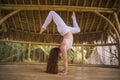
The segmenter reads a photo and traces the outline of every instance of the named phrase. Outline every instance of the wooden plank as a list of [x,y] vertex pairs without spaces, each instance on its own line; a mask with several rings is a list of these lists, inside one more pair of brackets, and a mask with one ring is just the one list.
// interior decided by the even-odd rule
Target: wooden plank
[[[116,66],[102,65],[93,65],[93,68],[90,64],[85,67],[85,66],[81,64],[74,66],[76,65],[69,66],[68,73],[67,75],[53,74],[49,74],[45,72],[46,70],[46,64],[40,64],[36,65],[33,63],[35,65],[29,65],[32,63],[25,64],[27,65],[23,64],[20,65],[16,63],[15,65],[10,64],[8,65],[0,65],[0,71],[1,77],[0,75],[0,80],[120,80],[120,75],[119,77],[120,71],[120,69],[116,68],[114,67]],[[59,70],[60,70],[64,69],[62,67],[64,66],[60,65],[59,66]]]
[[91,7],[87,7],[73,6],[68,6],[58,5],[60,6],[54,5],[55,6],[51,5],[19,5],[21,4],[17,5],[12,5],[6,4],[2,4],[0,5],[1,9],[6,10],[14,10],[18,9],[27,10],[49,10],[62,11],[69,11],[82,12],[95,12],[93,11],[108,13],[112,13],[117,9],[115,8],[103,8]]

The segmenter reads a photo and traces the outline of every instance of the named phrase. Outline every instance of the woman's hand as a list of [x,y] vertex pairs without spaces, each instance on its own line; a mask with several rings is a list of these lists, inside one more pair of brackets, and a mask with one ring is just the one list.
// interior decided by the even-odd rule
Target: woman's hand
[[60,70],[58,74],[63,75],[67,75],[67,72],[64,70],[61,71]]
[[57,74],[63,75],[67,75],[67,72],[60,72]]

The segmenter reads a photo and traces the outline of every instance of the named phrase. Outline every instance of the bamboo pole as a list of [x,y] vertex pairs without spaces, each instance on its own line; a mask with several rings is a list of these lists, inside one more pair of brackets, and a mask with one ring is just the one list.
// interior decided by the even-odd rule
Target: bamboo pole
[[113,28],[117,36],[118,42],[120,38],[120,36],[117,30],[111,21],[108,19],[103,15],[98,12],[94,12],[99,16],[100,16],[108,22],[111,28],[112,27]]
[[[96,17],[96,14],[93,18],[93,20],[89,30],[90,33],[92,29],[94,26],[93,25],[95,21]],[[91,6],[93,6],[94,2],[94,0],[92,0]],[[101,4],[101,0],[98,5],[99,8]]]
[[110,31],[108,32],[116,42],[118,42],[112,31],[108,30]]
[[1,19],[0,20],[0,25],[6,20],[13,15],[19,12],[20,11],[22,10],[20,9],[18,9],[10,13]]
[[117,14],[115,11],[113,14],[115,19],[116,25],[119,35],[120,35],[120,25]]
[[[114,8],[117,3],[117,0],[115,0],[114,4],[113,4],[112,8]],[[104,26],[104,30],[106,30],[107,26],[107,24]],[[107,6],[110,0],[108,0],[107,4],[105,5]],[[110,15],[107,17],[110,18],[112,16]]]
[[[98,4],[98,7],[100,7],[102,3],[102,0],[99,0],[99,4]],[[98,28],[100,24],[100,20],[97,26],[96,26],[96,31],[98,31]],[[93,23],[95,22],[95,20],[93,20],[92,25],[93,25]],[[93,7],[93,4],[94,4],[94,0],[92,1],[93,2],[93,4],[92,4]],[[94,19],[95,19],[96,17]],[[101,18],[100,19],[101,20]],[[96,15],[95,15],[96,16]],[[94,27],[94,26],[93,26]],[[91,28],[92,29],[92,28]]]
[[[120,25],[117,14],[116,12],[113,13],[115,20],[116,26],[119,34],[120,36]],[[120,39],[119,37],[119,41],[117,45],[118,51],[118,55],[119,59],[118,57],[119,65],[119,69],[120,67]]]
[[84,64],[84,50],[83,46],[81,47],[82,51],[82,64]]
[[30,56],[31,52],[31,42],[29,42],[28,51],[28,59],[29,63],[31,60]]
[[120,41],[117,45],[118,50],[117,48],[118,52],[118,56],[119,66],[120,69]]
[[59,6],[55,5],[19,5],[21,4],[17,5],[19,4],[15,5],[13,5],[9,4],[11,5],[7,4],[1,4],[0,7],[1,5],[1,9],[6,10],[14,10],[18,9],[29,10],[49,10],[62,11],[70,11],[81,12],[79,11],[86,12],[93,12],[94,11],[108,13],[112,13],[117,9],[113,8],[103,8],[91,7],[87,7],[73,6],[69,6],[57,5]]
[[[59,46],[61,44],[53,43],[49,43],[37,42],[33,42],[21,41],[7,40],[0,40],[0,42],[10,42],[15,43],[28,44],[41,45],[54,46]],[[108,46],[117,45],[117,43],[109,43],[105,44],[73,44],[73,46]]]

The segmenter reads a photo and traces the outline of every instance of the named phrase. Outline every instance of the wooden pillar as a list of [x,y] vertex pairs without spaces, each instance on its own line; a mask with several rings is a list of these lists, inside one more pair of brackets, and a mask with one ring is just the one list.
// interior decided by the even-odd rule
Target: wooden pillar
[[29,43],[28,46],[28,61],[31,62],[30,54],[31,50],[31,43]]
[[81,47],[82,51],[82,64],[84,64],[84,50],[83,46]]
[[120,43],[117,45],[118,55],[119,67],[120,69]]
[[[115,11],[113,14],[115,20],[115,24],[119,34],[119,38],[120,36],[120,25],[117,14]],[[119,67],[120,69],[120,38],[117,39],[119,39],[118,42],[117,47],[118,51],[118,55]]]
[[116,12],[113,13],[115,20],[115,24],[120,35],[120,25],[117,14]]

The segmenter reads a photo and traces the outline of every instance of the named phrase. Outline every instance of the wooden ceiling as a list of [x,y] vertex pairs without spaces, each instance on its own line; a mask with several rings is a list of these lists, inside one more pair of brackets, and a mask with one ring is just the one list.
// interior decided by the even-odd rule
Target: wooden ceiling
[[[67,25],[72,26],[71,14],[73,10],[74,11],[76,12],[77,21],[81,29],[81,31],[79,34],[75,34],[75,38],[78,38],[74,41],[77,43],[81,43],[85,41],[90,42],[92,41],[90,40],[101,40],[102,34],[106,40],[108,33],[112,35],[116,35],[120,33],[119,29],[116,25],[116,22],[114,18],[114,12],[117,14],[119,22],[120,22],[120,0],[0,0],[0,4],[1,10],[0,16],[1,20],[5,17],[11,13],[17,12],[13,15],[8,17],[2,24],[2,21],[1,21],[0,32],[5,34],[1,34],[1,39],[6,37],[11,40],[11,39],[16,40],[25,41],[29,41],[48,42],[60,42],[61,38],[61,37],[57,31],[56,26],[53,22],[48,26],[47,31],[43,32],[45,33],[41,35],[39,33],[41,27],[44,22],[47,15],[50,10],[54,10],[59,13]],[[50,36],[55,36],[50,38],[49,39]],[[58,39],[53,39],[55,37]],[[113,27],[110,26],[113,25]],[[53,40],[48,40],[51,39]]]

